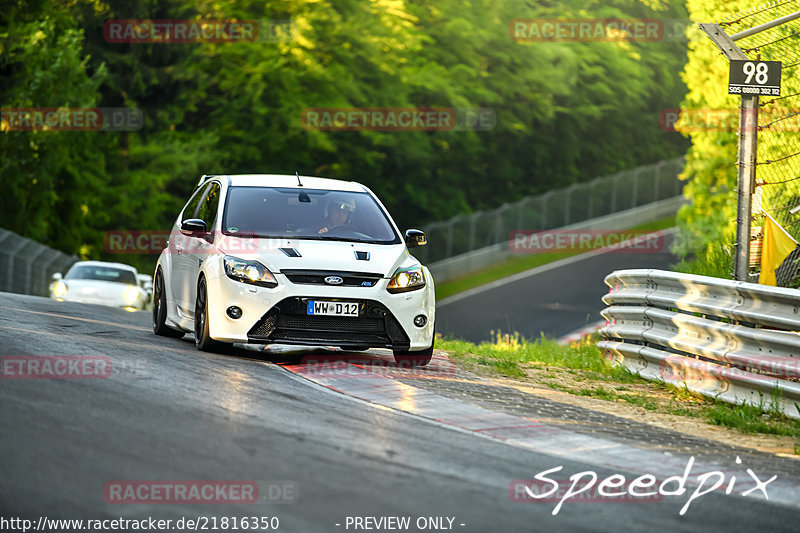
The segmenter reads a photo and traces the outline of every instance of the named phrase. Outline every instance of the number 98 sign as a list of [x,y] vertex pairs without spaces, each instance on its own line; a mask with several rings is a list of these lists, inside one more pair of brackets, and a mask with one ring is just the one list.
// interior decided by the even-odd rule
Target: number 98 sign
[[730,60],[729,89],[728,94],[780,96],[781,74],[782,62],[774,61]]

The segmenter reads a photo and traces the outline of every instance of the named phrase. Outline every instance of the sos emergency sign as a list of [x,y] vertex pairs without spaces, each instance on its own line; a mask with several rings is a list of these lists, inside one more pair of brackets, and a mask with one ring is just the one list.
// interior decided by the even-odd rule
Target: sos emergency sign
[[730,60],[729,94],[780,96],[780,88],[782,63],[777,61]]

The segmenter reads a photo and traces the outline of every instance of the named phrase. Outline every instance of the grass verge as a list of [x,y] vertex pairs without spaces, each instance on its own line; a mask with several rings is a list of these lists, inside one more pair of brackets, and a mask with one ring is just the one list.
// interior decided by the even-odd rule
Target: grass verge
[[[475,272],[441,283],[437,283],[435,288],[437,301],[461,292],[546,264],[582,253],[586,251],[562,251],[523,255]],[[619,234],[631,231],[655,231],[670,228],[675,225],[675,216],[663,219],[617,232]]]
[[[737,405],[725,403],[661,381],[645,380],[622,366],[612,364],[604,358],[596,345],[598,336],[588,337],[582,341],[565,346],[543,337],[532,342],[517,335],[496,333],[495,342],[485,342],[479,345],[459,340],[436,338],[436,348],[448,351],[458,366],[487,377],[503,377],[547,387],[578,396],[586,396],[606,401],[625,403],[651,411],[679,416],[688,416],[701,419],[710,424],[729,427],[746,433],[776,435],[800,438],[800,421],[789,418],[772,406]],[[796,446],[795,453],[800,455],[800,448]]]

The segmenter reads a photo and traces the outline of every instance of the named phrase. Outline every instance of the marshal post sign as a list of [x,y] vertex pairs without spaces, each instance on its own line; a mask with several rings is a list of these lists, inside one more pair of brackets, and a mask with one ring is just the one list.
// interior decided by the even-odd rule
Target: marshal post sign
[[780,96],[781,71],[782,65],[779,61],[730,60],[729,87],[728,94]]

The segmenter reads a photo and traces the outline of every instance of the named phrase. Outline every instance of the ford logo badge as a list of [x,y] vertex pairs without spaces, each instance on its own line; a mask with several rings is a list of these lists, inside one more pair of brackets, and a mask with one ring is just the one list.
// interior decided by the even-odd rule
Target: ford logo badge
[[339,285],[343,283],[343,279],[341,277],[337,276],[328,276],[324,278],[324,282],[327,284],[334,285]]

